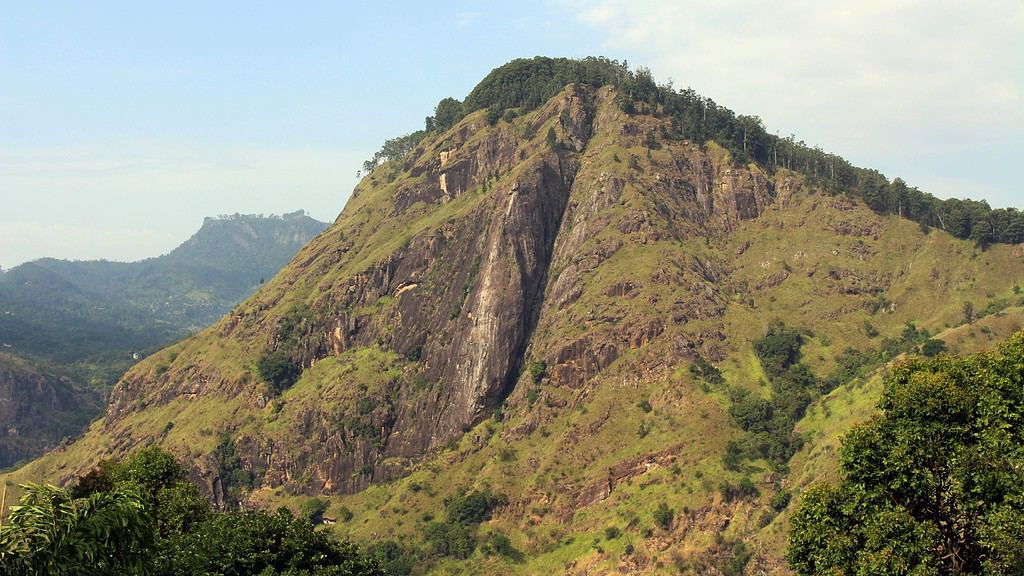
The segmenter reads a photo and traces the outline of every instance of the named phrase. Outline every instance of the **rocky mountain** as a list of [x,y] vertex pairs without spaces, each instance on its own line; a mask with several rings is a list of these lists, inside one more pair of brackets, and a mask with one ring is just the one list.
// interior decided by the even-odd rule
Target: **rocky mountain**
[[300,211],[280,216],[235,215],[207,219],[199,231],[167,255],[131,263],[43,259],[21,265],[0,274],[0,363],[4,378],[0,387],[0,426],[5,432],[0,458],[0,469],[43,453],[63,438],[78,435],[100,412],[111,385],[138,359],[213,322],[279,270],[301,246],[327,226]]
[[[211,327],[140,362],[115,385],[105,414],[83,438],[19,470],[14,477],[70,480],[100,460],[155,441],[179,456],[219,505],[297,505],[314,496],[324,500],[336,531],[385,550],[398,572],[432,570],[456,573],[780,573],[790,495],[809,483],[835,474],[835,446],[844,429],[869,416],[887,361],[927,346],[972,351],[1023,326],[1024,247],[1004,242],[1019,212],[974,211],[976,204],[949,205],[820,152],[789,148],[723,108],[702,117],[657,87],[614,63],[538,60],[500,67],[442,122],[442,108],[399,154],[378,155],[335,223],[306,245],[279,274]],[[954,212],[967,218],[967,228],[947,232],[932,224]]]

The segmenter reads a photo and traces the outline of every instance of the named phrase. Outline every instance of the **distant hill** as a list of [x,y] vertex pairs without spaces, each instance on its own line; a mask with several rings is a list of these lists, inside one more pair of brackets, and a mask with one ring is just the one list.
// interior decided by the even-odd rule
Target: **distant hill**
[[211,323],[273,275],[306,243],[327,226],[299,211],[281,216],[233,215],[206,219],[198,232],[168,254],[136,262],[72,261],[47,258],[27,263],[0,274],[0,350],[65,366],[69,371],[102,387],[112,384],[137,358]]
[[27,263],[0,274],[0,469],[45,452],[65,438],[78,435],[100,411],[109,388],[136,360],[213,322],[277,272],[302,246],[328,226],[299,211],[281,216],[235,215],[206,218],[200,230],[170,253],[138,262],[71,261],[48,258]]

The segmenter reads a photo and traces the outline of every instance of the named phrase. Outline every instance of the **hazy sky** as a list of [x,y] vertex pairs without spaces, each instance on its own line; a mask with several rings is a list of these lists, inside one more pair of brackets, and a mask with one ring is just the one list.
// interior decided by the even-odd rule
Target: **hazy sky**
[[650,67],[659,80],[693,88],[740,113],[760,115],[770,131],[788,134],[941,196],[985,198],[994,206],[1024,206],[1024,193],[1018,173],[1024,148],[1024,4],[1018,0],[826,2],[822,1],[552,0],[528,2],[195,2],[2,2],[0,14],[0,265],[6,268],[37,257],[134,259],[166,253],[196,230],[205,216],[227,213],[280,213],[303,208],[319,219],[332,221],[345,203],[360,165],[384,139],[417,129],[442,96],[463,97],[491,69],[515,57],[601,55]]

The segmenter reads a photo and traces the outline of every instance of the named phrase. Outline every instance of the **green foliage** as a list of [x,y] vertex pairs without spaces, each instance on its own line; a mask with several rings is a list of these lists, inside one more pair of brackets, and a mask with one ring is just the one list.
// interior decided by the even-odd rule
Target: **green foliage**
[[752,551],[748,549],[744,542],[738,540],[734,541],[722,541],[720,547],[725,552],[724,557],[717,562],[718,570],[725,576],[742,576],[746,567],[753,555]]
[[772,395],[770,400],[763,399],[743,388],[733,388],[730,392],[731,405],[729,411],[734,422],[747,433],[738,441],[729,441],[723,463],[728,470],[739,470],[743,459],[765,458],[777,468],[782,469],[789,459],[802,445],[802,439],[792,431],[813,399],[820,393],[821,385],[806,366],[799,362],[803,337],[800,332],[786,328],[782,323],[774,323],[764,336],[754,342],[754,349],[771,381]]
[[186,477],[184,471],[174,457],[156,446],[152,445],[137,450],[120,463],[110,466],[110,477],[116,483],[134,484],[140,487],[148,497],[152,498],[159,490],[169,487]]
[[118,489],[129,489],[139,493],[150,516],[157,540],[156,548],[159,555],[168,552],[159,548],[170,536],[188,531],[192,526],[206,518],[210,511],[209,501],[201,495],[197,486],[188,481],[184,470],[172,456],[154,445],[137,450],[121,462],[105,462],[80,477],[70,491],[73,496],[108,492]]
[[488,125],[492,126],[496,125],[499,119],[501,119],[503,112],[499,107],[493,105],[488,108],[486,114],[486,121]]
[[69,490],[72,497],[76,499],[83,498],[96,493],[109,491],[113,489],[114,485],[114,481],[111,477],[110,471],[116,464],[110,461],[101,461],[98,465],[78,478],[76,482]]
[[118,488],[76,499],[66,490],[52,486],[28,484],[20,486],[25,493],[18,506],[12,506],[0,534],[0,572],[5,574],[74,575],[115,575],[144,572],[152,538],[150,518],[141,494],[129,488]]
[[449,521],[465,525],[475,525],[489,519],[493,509],[504,502],[504,497],[492,494],[488,488],[481,491],[472,491],[459,494],[445,502],[445,508]]
[[535,384],[539,384],[546,374],[547,370],[546,362],[542,361],[531,361],[526,368],[531,380]]
[[380,149],[369,159],[364,162],[362,166],[362,172],[368,174],[381,165],[391,161],[402,160],[415,149],[419,142],[427,135],[427,130],[421,130],[386,140]]
[[460,101],[450,97],[447,97],[438,102],[433,116],[427,119],[427,131],[434,131],[443,132],[449,129],[464,117],[463,105]]
[[155,516],[157,532],[161,538],[167,538],[173,535],[186,533],[210,514],[211,507],[209,502],[200,492],[196,485],[187,481],[178,481],[170,485],[162,488],[157,491],[151,505]]
[[[74,492],[88,495],[75,499],[70,492],[50,486],[25,485],[21,505],[13,507],[0,533],[0,574],[110,575],[143,574],[174,576],[181,574],[327,576],[384,574],[373,560],[364,556],[350,543],[333,541],[326,533],[315,530],[307,518],[294,519],[285,508],[272,515],[261,511],[211,513],[209,501],[199,493],[198,487],[185,479],[184,469],[168,454],[153,446],[137,451],[120,463],[106,463],[80,478]],[[317,505],[303,507],[305,511],[322,513],[322,501]]]
[[586,58],[579,60],[556,58],[537,57],[532,59],[517,59],[493,70],[467,95],[464,108],[466,113],[492,107],[502,110],[516,108],[531,110],[539,106],[564,89],[566,85],[573,83],[587,84],[596,87],[614,83],[617,78],[628,74],[625,64],[602,58]]
[[546,136],[546,141],[549,149],[553,151],[557,151],[558,147],[558,142],[554,127],[549,127]]
[[526,393],[526,396],[528,407],[532,408],[538,399],[541,390],[539,385],[535,384],[528,389]]
[[880,355],[876,353],[866,353],[850,347],[842,352],[836,359],[837,369],[825,379],[825,390],[832,390],[851,381],[864,372],[865,368],[872,366],[881,361]]
[[652,428],[652,424],[642,420],[638,425],[637,434],[638,438],[645,438],[650,432]]
[[621,534],[621,530],[616,526],[607,526],[604,531],[605,538],[608,540],[612,540],[618,538]]
[[874,338],[878,336],[879,332],[871,322],[865,319],[864,324],[864,330],[866,335],[870,338]]
[[789,504],[792,498],[791,492],[784,490],[778,490],[773,496],[771,502],[772,508],[777,512],[783,511]]
[[769,327],[765,335],[754,343],[754,350],[765,370],[771,378],[776,378],[784,374],[787,369],[798,361],[803,340],[802,335],[799,331],[788,329],[781,323],[777,322]]
[[962,309],[963,321],[967,324],[973,323],[976,318],[975,316],[973,304],[970,302],[964,302]]
[[725,502],[731,502],[735,500],[753,498],[759,495],[759,491],[749,477],[743,477],[739,483],[723,482],[719,485],[719,490]]
[[515,548],[510,539],[502,532],[495,530],[490,532],[484,544],[481,548],[485,554],[497,554],[514,562],[519,563],[523,562],[525,558],[523,553],[519,550]]
[[724,377],[719,369],[699,355],[698,355],[689,369],[690,372],[693,377],[704,381],[712,385],[718,386],[725,383]]
[[343,505],[339,510],[339,516],[342,522],[348,522],[352,520],[354,516],[353,512],[347,507]]
[[323,516],[327,509],[327,503],[322,499],[314,497],[310,497],[303,500],[299,508],[299,517],[308,521],[312,524],[320,524],[323,520]]
[[647,131],[645,144],[648,150],[655,150],[661,147],[656,138],[653,129]]
[[877,350],[860,351],[853,348],[847,348],[836,358],[837,368],[823,382],[822,391],[827,392],[847,383],[899,355],[917,350],[919,345],[922,354],[932,356],[944,350],[946,345],[943,341],[930,339],[927,331],[918,329],[913,322],[907,322],[899,338],[884,338]]
[[931,357],[943,352],[946,350],[946,345],[944,341],[935,339],[928,339],[921,345],[921,353],[926,356]]
[[465,559],[471,555],[477,544],[475,535],[478,525],[490,518],[491,513],[495,507],[506,502],[503,496],[493,494],[488,488],[478,491],[462,491],[445,501],[446,521],[431,521],[423,528],[423,536],[429,545],[433,554],[437,556]]
[[274,351],[266,350],[258,359],[256,369],[259,376],[271,389],[275,394],[279,394],[293,385],[301,373],[301,368],[295,364],[287,352],[279,350]]
[[440,556],[449,556],[461,559],[468,558],[476,546],[466,526],[456,522],[448,522],[434,521],[427,524],[424,530],[424,537],[431,547],[433,554]]
[[911,358],[898,365],[887,380],[879,406],[883,413],[853,430],[844,439],[841,454],[843,477],[838,486],[820,485],[805,493],[793,519],[787,560],[798,574],[844,573],[853,574],[1003,574],[1020,573],[1024,514],[1024,479],[1019,472],[1024,464],[1024,332],[1013,337],[996,352],[960,357]]
[[367,551],[367,555],[377,562],[384,574],[398,576],[412,574],[415,567],[421,562],[416,551],[394,540],[384,540],[373,545]]
[[653,514],[653,519],[656,525],[663,529],[667,530],[671,527],[674,517],[674,510],[668,506],[666,502],[660,502]]
[[383,575],[382,571],[373,560],[362,555],[352,543],[332,541],[325,532],[317,531],[307,520],[294,518],[283,508],[274,514],[258,511],[231,512],[212,515],[194,530],[175,539],[174,545],[177,552],[162,569],[166,574],[214,574],[226,576],[275,575]]
[[255,479],[252,471],[245,468],[230,433],[224,431],[220,436],[214,453],[227,505],[238,501],[243,491],[252,488]]

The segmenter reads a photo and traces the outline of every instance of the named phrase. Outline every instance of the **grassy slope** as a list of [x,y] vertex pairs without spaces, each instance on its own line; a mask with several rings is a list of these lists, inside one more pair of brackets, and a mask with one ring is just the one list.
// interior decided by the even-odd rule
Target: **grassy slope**
[[[741,538],[753,535],[772,491],[766,466],[755,466],[749,473],[762,490],[758,501],[725,506],[716,490],[720,482],[741,477],[723,469],[719,460],[726,441],[736,433],[728,420],[725,395],[715,389],[706,393],[690,379],[685,363],[652,379],[634,377],[657,353],[658,341],[619,358],[584,398],[562,389],[544,389],[534,410],[512,400],[507,422],[488,421],[466,435],[460,444],[425,463],[409,478],[347,497],[331,498],[333,515],[344,505],[355,513],[354,520],[335,526],[338,532],[366,542],[391,536],[414,542],[426,521],[422,511],[440,511],[443,499],[460,486],[489,486],[510,496],[513,505],[483,528],[505,531],[530,559],[522,566],[478,555],[469,563],[448,562],[439,566],[439,573],[533,573],[564,570],[623,571],[636,566],[646,570],[676,572],[673,557],[710,546],[722,525],[727,536]],[[942,336],[954,351],[968,351],[1006,336],[1022,324],[1023,310],[1015,306],[966,328],[944,330],[960,320],[963,302],[972,302],[979,311],[992,302],[1017,300],[1012,287],[1022,264],[1013,247],[999,246],[985,252],[938,232],[924,236],[915,225],[893,217],[881,218],[864,208],[826,197],[795,197],[787,206],[744,225],[721,249],[732,252],[749,240],[753,243],[736,261],[735,279],[754,285],[787,264],[791,276],[775,288],[754,289],[755,308],[734,301],[725,316],[729,356],[720,364],[732,385],[763,386],[763,375],[748,346],[772,319],[781,318],[796,326],[814,327],[815,334],[805,349],[805,359],[820,375],[832,370],[834,355],[848,346],[868,349],[884,336],[897,336],[909,319]],[[834,417],[824,418],[824,408],[814,407],[799,427],[813,440],[794,460],[791,484],[797,486],[835,474],[834,449],[838,435],[871,412],[881,383],[878,376],[836,390],[825,400]],[[571,506],[563,494],[600,480],[608,467],[636,455],[656,453],[671,447],[676,465],[654,463],[648,472],[618,484],[608,499],[578,511],[569,525],[557,512]],[[630,303],[608,301],[600,307],[602,286],[618,278],[619,265],[641,275],[662,261],[667,245],[624,250],[595,273],[579,305],[628,315]],[[859,277],[892,283],[885,296],[896,303],[894,311],[871,314],[861,306],[864,298],[838,295],[835,284],[823,279],[830,266],[853,271]],[[655,506],[667,501],[686,521],[645,538]],[[837,236],[827,229],[834,222],[851,221],[876,223],[877,238]],[[767,526],[759,537],[763,550],[780,551],[782,520]],[[538,412],[547,413],[532,434],[515,433]],[[606,542],[602,533],[608,525],[624,529],[622,537]],[[873,323],[883,335],[873,339],[864,334],[864,320]],[[293,501],[268,492],[259,496],[266,503]],[[637,406],[646,397],[654,408],[648,415]],[[637,550],[631,557],[621,555],[628,543]],[[639,438],[640,421],[653,429]],[[699,252],[702,241],[687,248]],[[904,258],[887,257],[892,250]]]

